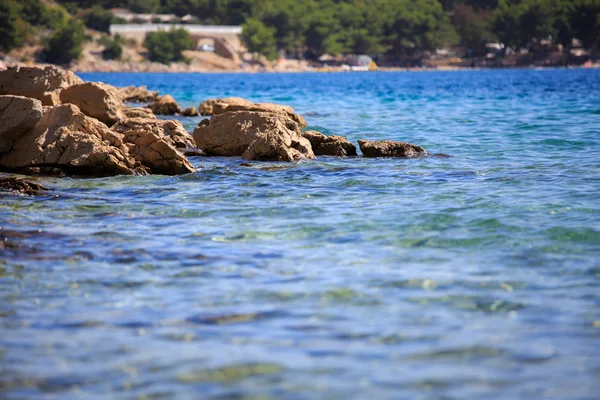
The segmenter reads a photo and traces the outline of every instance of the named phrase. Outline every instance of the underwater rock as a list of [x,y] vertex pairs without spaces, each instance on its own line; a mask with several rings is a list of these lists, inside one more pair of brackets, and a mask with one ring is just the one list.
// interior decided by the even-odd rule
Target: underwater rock
[[356,146],[344,137],[340,136],[328,136],[316,131],[307,131],[302,133],[303,137],[310,141],[314,154],[318,156],[323,155],[344,157],[347,156],[356,156],[357,154]]
[[428,154],[422,147],[412,144],[404,142],[397,142],[389,140],[379,141],[358,140],[358,143],[362,152],[364,157],[404,157],[408,158],[425,156]]
[[48,189],[41,185],[37,183],[14,177],[0,177],[0,196],[3,192],[7,192],[10,194],[19,194],[31,196],[36,195],[48,190]]

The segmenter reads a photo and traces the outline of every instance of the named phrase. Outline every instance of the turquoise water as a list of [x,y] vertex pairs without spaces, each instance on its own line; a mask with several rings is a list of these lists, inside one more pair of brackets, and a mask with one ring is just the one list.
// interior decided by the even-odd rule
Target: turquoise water
[[[53,193],[35,198],[0,197],[0,392],[2,398],[260,398],[287,399],[442,398],[549,398],[594,399],[600,390],[600,71],[586,70],[401,73],[208,75],[204,74],[83,74],[82,78],[119,85],[142,84],[172,95],[185,107],[210,97],[234,96],[293,105],[314,128],[356,139],[395,139],[422,145],[431,153],[449,153],[453,158],[390,159],[328,158],[294,164],[265,162],[244,166],[238,158],[190,158],[199,171],[185,176],[114,177],[98,179],[42,178]],[[191,131],[200,118],[181,119]]]

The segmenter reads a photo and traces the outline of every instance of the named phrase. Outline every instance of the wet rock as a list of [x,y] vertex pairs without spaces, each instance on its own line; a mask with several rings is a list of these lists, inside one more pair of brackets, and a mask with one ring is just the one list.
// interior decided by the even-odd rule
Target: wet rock
[[209,155],[226,156],[240,156],[249,160],[265,160],[294,161],[304,159],[311,159],[315,157],[309,141],[302,137],[300,126],[289,118],[270,113],[238,111],[239,112],[228,112],[214,116],[209,120],[202,121],[194,131],[193,136],[197,146]]
[[8,152],[13,146],[15,141],[21,137],[26,132],[34,127],[43,116],[42,104],[39,100],[20,96],[5,95],[0,97],[0,154]]
[[171,115],[180,114],[182,111],[181,107],[175,101],[172,96],[168,95],[164,95],[157,98],[155,102],[149,105],[149,107],[155,115]]
[[177,147],[185,148],[194,147],[192,138],[178,121],[166,121],[155,119],[128,119],[121,121],[113,126],[113,130],[123,135],[124,141],[129,146],[129,152],[137,161],[150,168],[152,172],[168,175],[174,175],[195,172],[193,167],[182,152],[178,151]]
[[154,91],[149,91],[146,86],[137,87],[135,86],[129,86],[127,87],[118,88],[118,94],[122,101],[127,102],[134,102],[147,103],[154,102],[158,96],[158,92]]
[[54,66],[48,66],[43,68],[37,67],[12,67],[0,72],[0,95],[18,95],[36,99],[41,101],[43,105],[52,106],[60,103],[60,91],[74,85],[82,84],[84,82],[73,73]]
[[356,156],[357,154],[356,146],[345,138],[341,136],[328,136],[316,131],[307,131],[302,134],[304,138],[308,139],[310,141],[314,154],[318,156],[323,155],[344,157],[347,156]]
[[11,194],[19,194],[32,196],[37,195],[43,192],[49,190],[41,185],[37,183],[14,177],[0,177],[0,192],[7,192]]
[[238,97],[231,97],[229,98],[222,98],[210,99],[206,100],[200,104],[199,109],[199,113],[204,116],[217,115],[223,113],[228,106],[233,105],[252,105],[254,102]]
[[125,119],[133,118],[152,119],[157,119],[153,112],[149,108],[131,107],[126,107],[122,109],[123,116],[124,114]]
[[187,157],[198,156],[205,156],[206,154],[200,149],[196,147],[192,147],[194,148],[178,148],[179,151]]
[[364,157],[405,157],[409,158],[414,157],[426,156],[427,152],[422,147],[404,142],[397,142],[389,140],[381,141],[377,141],[359,140],[358,143],[362,152]]
[[122,135],[112,131],[104,124],[97,120],[86,116],[75,105],[67,104],[53,107],[44,107],[42,117],[34,127],[25,133],[15,141],[10,151],[0,155],[0,169],[9,170],[19,170],[26,169],[32,173],[38,168],[41,173],[47,169],[58,169],[78,174],[89,175],[146,174],[147,170],[129,156],[128,148],[124,145]]
[[189,117],[198,116],[198,112],[195,107],[188,107],[190,108],[186,108],[182,113],[183,116]]
[[62,90],[60,94],[60,99],[62,103],[68,103],[76,105],[85,115],[95,118],[104,123],[110,126],[122,118],[123,114],[122,110],[124,106],[116,88],[110,85],[98,82],[89,82],[69,87]]
[[302,128],[308,126],[308,125],[304,118],[298,114],[296,114],[293,108],[289,106],[275,104],[269,103],[255,103],[257,104],[243,105],[230,105],[225,108],[224,112],[239,111],[247,111],[266,112],[289,117],[290,118],[301,126]]

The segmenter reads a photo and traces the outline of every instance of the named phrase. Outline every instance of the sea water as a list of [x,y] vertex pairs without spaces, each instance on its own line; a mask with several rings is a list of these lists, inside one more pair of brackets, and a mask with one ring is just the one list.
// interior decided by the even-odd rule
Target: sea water
[[[40,182],[53,190],[39,197],[0,197],[0,398],[271,398],[275,399],[456,398],[597,398],[600,388],[600,70],[514,70],[508,71],[300,74],[81,74],[82,79],[121,86],[140,85],[172,95],[183,106],[196,106],[206,98],[236,96],[293,106],[315,130],[360,139],[407,141],[450,156],[409,159],[320,158],[297,163],[245,162],[239,158],[189,158],[198,172],[175,177],[45,178]],[[189,131],[204,117],[180,118]]]

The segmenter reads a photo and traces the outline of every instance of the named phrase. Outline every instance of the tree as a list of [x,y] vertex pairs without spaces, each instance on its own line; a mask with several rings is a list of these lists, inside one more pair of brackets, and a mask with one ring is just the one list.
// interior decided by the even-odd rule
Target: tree
[[109,11],[107,11],[98,6],[94,6],[90,11],[85,17],[85,25],[90,29],[106,33],[110,32],[110,26],[113,22],[115,18],[113,14]]
[[21,45],[25,37],[25,22],[20,18],[21,6],[15,1],[9,0],[0,2],[0,50],[7,52]]
[[116,60],[121,59],[123,50],[122,49],[122,37],[117,34],[114,38],[108,39],[105,43],[105,48],[102,53],[104,59],[112,60]]
[[166,64],[171,62],[184,61],[185,59],[182,53],[183,50],[187,50],[193,48],[193,42],[188,32],[184,29],[180,28],[169,31],[160,31],[148,33],[144,42],[144,46],[149,50],[149,60]]
[[582,41],[583,47],[595,49],[595,48],[600,47],[600,0],[574,0],[573,11],[569,19],[573,32],[574,36]]
[[46,61],[56,64],[67,64],[79,58],[82,52],[82,46],[86,39],[84,26],[80,22],[71,17],[64,26],[56,30],[50,37],[45,49],[46,57]]
[[490,28],[490,15],[484,11],[475,11],[472,7],[463,5],[454,5],[452,18],[452,22],[460,38],[460,44],[475,54],[480,54],[485,51],[485,43],[493,39],[493,35]]
[[277,56],[277,51],[275,37],[275,29],[270,27],[266,27],[262,22],[256,19],[250,18],[243,26],[243,30],[242,37],[247,48],[251,52],[261,53],[271,60],[275,59]]

